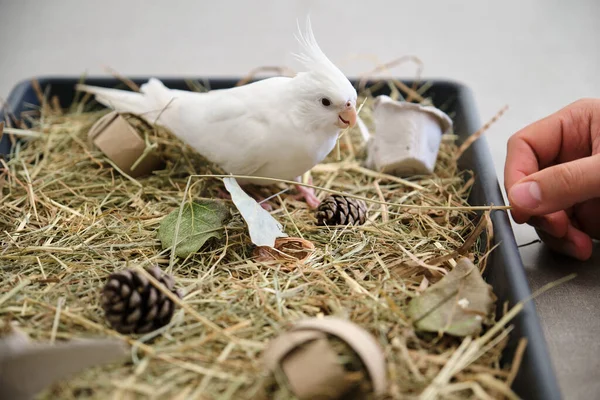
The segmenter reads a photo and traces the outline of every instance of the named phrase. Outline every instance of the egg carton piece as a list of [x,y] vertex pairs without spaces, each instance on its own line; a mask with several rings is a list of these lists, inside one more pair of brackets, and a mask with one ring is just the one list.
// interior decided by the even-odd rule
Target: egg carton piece
[[452,131],[453,123],[449,116],[434,106],[425,106],[415,103],[394,100],[388,96],[380,95],[374,100],[373,117],[375,134],[369,136],[368,147],[368,157],[366,163],[368,168],[392,175],[401,176],[428,175],[433,173],[439,151],[442,135]]

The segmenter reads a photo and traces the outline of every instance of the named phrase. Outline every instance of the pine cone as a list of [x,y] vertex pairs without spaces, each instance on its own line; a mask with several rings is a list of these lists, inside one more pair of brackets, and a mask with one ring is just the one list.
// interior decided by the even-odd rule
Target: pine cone
[[[166,325],[172,318],[175,307],[173,301],[151,283],[141,274],[133,270],[129,269],[113,273],[109,277],[102,293],[101,303],[107,319],[112,327],[119,332],[124,334],[137,333],[147,333]],[[158,266],[153,266],[145,269],[150,274],[169,290],[180,298],[181,294],[174,289],[174,280],[170,275],[164,274]]]
[[319,206],[316,213],[317,221],[317,225],[347,225],[345,224],[362,225],[366,221],[367,213],[367,208],[365,202],[359,199],[349,198],[338,195],[333,195],[326,198]]

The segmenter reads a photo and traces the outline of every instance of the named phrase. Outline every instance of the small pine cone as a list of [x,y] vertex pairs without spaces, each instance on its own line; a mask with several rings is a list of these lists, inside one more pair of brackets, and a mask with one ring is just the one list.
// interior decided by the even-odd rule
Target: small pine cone
[[[167,324],[172,318],[175,307],[173,301],[151,283],[142,274],[130,269],[111,273],[103,289],[101,303],[107,319],[112,327],[119,332],[125,334],[137,334],[151,332]],[[181,299],[181,294],[174,289],[174,280],[170,275],[164,274],[158,266],[146,267],[146,271],[177,296]]]
[[319,206],[316,213],[317,221],[317,225],[345,225],[349,224],[358,225],[362,225],[366,221],[367,215],[367,207],[363,200],[335,195],[327,197]]

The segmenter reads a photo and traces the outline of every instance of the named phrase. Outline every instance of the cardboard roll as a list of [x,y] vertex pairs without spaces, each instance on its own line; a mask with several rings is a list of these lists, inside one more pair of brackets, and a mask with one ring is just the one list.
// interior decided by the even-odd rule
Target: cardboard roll
[[[142,160],[137,162],[144,153],[146,145],[142,136],[135,127],[128,122],[124,116],[114,111],[99,119],[91,128],[88,133],[88,138],[91,144],[100,150],[120,169],[126,174],[134,178],[148,175],[162,166],[162,161],[155,151],[151,151],[146,154]],[[139,119],[141,123],[148,126],[148,130],[153,128],[137,117],[128,114],[128,117]]]
[[[358,399],[369,398],[373,395],[382,395],[387,388],[386,360],[382,349],[374,337],[361,327],[349,321],[333,317],[305,319],[294,323],[291,328],[271,341],[263,354],[263,363],[267,370],[273,373],[279,368],[284,372],[289,389],[300,399],[329,400],[347,398]],[[344,354],[359,358],[364,374],[361,378],[370,388],[368,393],[356,389],[365,385],[357,385],[356,374],[346,370],[340,361],[339,348],[334,347],[330,337],[338,338],[345,345]]]

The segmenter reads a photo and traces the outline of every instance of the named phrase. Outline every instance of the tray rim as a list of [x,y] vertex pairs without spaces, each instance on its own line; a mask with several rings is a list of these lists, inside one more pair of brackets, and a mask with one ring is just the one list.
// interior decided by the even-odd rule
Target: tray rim
[[[512,322],[519,320],[522,325],[523,335],[529,338],[526,353],[532,352],[530,358],[536,360],[534,377],[538,382],[534,398],[558,400],[562,398],[553,364],[534,301],[530,300],[524,305],[523,309]],[[502,245],[496,250],[503,253],[502,258],[508,260],[508,264],[504,263],[504,269],[510,272],[508,281],[511,282],[517,301],[530,298],[531,293],[524,267],[507,211],[497,210],[491,214],[494,228],[494,242],[499,236],[504,238]],[[15,84],[9,93],[4,104],[0,104],[0,121],[4,120],[6,107],[13,111],[31,87],[32,80],[37,80],[41,87],[54,83],[67,84],[93,80],[96,84],[109,86],[121,81],[113,76],[99,75],[81,76],[57,74],[49,74],[22,79]],[[487,204],[502,206],[506,205],[498,178],[486,137],[484,135],[471,145],[467,152],[472,152],[478,175]],[[452,79],[429,77],[421,77],[420,82],[431,82],[433,87],[443,85],[449,86],[456,90],[458,100],[464,109],[465,124],[476,129],[482,127],[472,89],[462,81]],[[185,80],[205,80],[230,86],[244,77],[229,75],[224,76],[132,75],[127,77],[135,82],[145,82],[152,76],[164,82],[185,82]],[[411,83],[415,80],[404,77],[390,76],[406,83]],[[359,77],[347,77],[356,86]],[[369,82],[387,78],[383,76],[367,80]],[[251,81],[269,78],[271,76],[260,76]],[[465,138],[475,131],[464,133]],[[513,390],[519,377],[513,383]],[[512,301],[510,307],[517,302]],[[517,375],[521,374],[522,366]]]

